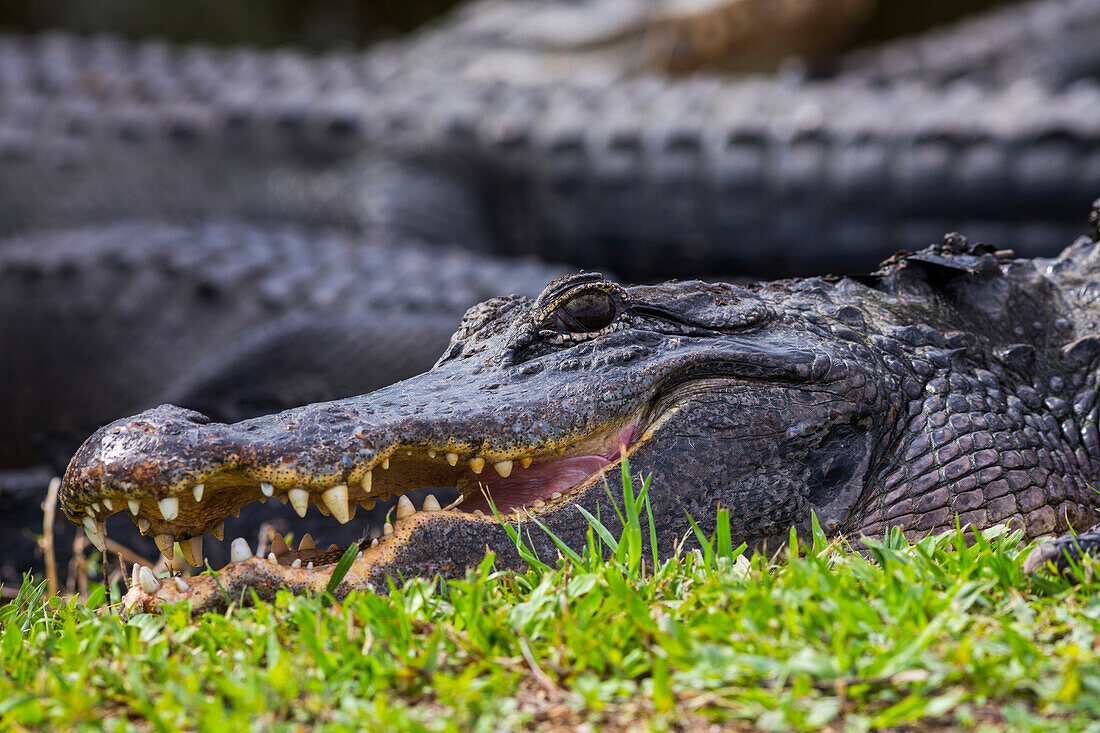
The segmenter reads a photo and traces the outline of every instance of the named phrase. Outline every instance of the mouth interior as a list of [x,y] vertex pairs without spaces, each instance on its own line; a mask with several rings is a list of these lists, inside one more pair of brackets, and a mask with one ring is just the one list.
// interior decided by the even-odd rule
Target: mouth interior
[[528,508],[537,509],[542,507],[542,503],[557,500],[591,476],[600,472],[620,458],[622,450],[617,447],[605,454],[586,454],[552,459],[523,468],[515,468],[507,478],[496,475],[476,475],[471,471],[465,471],[458,481],[458,487],[463,500],[456,510],[472,513],[491,513],[490,498],[500,513],[505,514]]
[[[296,486],[284,481],[276,485],[257,480],[257,473],[245,468],[218,471],[196,484],[174,490],[169,507],[151,498],[131,502],[124,494],[88,508],[88,517],[105,537],[104,515],[128,508],[143,533],[153,536],[162,553],[171,560],[174,542],[185,560],[193,566],[203,566],[202,537],[208,531],[221,541],[225,519],[250,503],[273,498],[292,505],[299,516],[305,517],[309,504],[343,524],[354,518],[357,507],[380,514],[377,502],[398,499],[383,517],[373,516],[375,529],[357,543],[363,553],[386,542],[402,521],[419,513],[444,511],[483,516],[488,521],[494,521],[490,499],[499,513],[511,518],[547,511],[567,501],[631,450],[638,430],[637,417],[560,447],[495,461],[425,448],[397,446],[367,470],[353,475],[347,484]],[[279,535],[275,535],[265,559],[279,565],[307,569],[336,563],[347,548],[331,545],[322,549],[306,534],[298,548],[293,548]],[[431,493],[413,503],[408,491],[455,488],[460,498],[446,507]],[[244,539],[234,539],[230,555],[233,562],[252,558],[252,549]]]

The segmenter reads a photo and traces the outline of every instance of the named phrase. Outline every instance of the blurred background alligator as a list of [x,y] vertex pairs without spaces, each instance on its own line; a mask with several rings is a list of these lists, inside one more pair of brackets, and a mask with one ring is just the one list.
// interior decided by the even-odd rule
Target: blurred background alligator
[[[461,9],[409,38],[377,44],[365,52],[244,51],[57,35],[0,37],[0,234],[0,349],[3,353],[0,502],[20,524],[82,436],[107,420],[169,399],[226,421],[379,387],[430,366],[465,306],[504,291],[532,296],[564,267],[493,259],[494,255],[547,259],[653,281],[673,276],[772,276],[866,269],[899,248],[917,249],[952,229],[1028,254],[1052,254],[1082,228],[1080,213],[1100,188],[1099,48],[1100,4],[1094,0],[1044,0],[998,9],[946,29],[845,53],[861,18],[889,29],[889,5],[857,0],[781,4],[791,15],[769,13],[755,0],[680,5],[627,2],[487,2]],[[5,554],[0,572],[7,581],[27,564],[30,542]],[[747,77],[793,54],[807,60]]]

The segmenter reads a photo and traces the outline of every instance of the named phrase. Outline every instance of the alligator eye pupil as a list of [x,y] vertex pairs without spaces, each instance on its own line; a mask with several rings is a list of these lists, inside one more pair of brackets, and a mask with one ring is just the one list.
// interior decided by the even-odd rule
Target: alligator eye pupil
[[609,326],[616,316],[614,300],[605,292],[589,292],[576,295],[560,307],[567,317],[562,320],[573,329],[579,332],[597,332]]

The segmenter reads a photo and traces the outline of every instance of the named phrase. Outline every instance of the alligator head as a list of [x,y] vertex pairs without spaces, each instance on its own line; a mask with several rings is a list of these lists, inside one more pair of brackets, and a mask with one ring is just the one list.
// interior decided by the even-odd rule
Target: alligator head
[[[679,282],[624,288],[597,275],[581,273],[552,282],[535,301],[517,296],[492,299],[469,310],[445,353],[429,372],[366,395],[308,406],[233,424],[214,424],[198,413],[166,405],[102,427],[78,451],[64,476],[60,504],[101,545],[105,517],[127,509],[167,555],[176,540],[190,561],[200,564],[203,533],[221,534],[223,520],[244,505],[272,495],[288,500],[303,517],[310,503],[340,522],[350,521],[356,506],[424,487],[456,487],[463,500],[443,509],[431,498],[419,512],[403,501],[381,540],[366,542],[338,592],[383,582],[386,576],[462,573],[491,549],[502,566],[522,566],[506,531],[489,510],[488,498],[513,523],[534,517],[570,546],[583,546],[588,525],[577,507],[614,520],[604,482],[628,455],[635,472],[652,476],[651,497],[662,555],[691,530],[688,517],[712,527],[720,507],[730,509],[735,535],[753,545],[781,542],[791,527],[806,527],[813,511],[829,527],[840,528],[864,490],[885,392],[871,375],[875,368],[859,338],[837,339],[832,324],[816,315],[821,281],[746,289],[726,284]],[[268,559],[242,552],[215,579],[206,575],[162,586],[153,580],[131,591],[130,602],[151,608],[166,600],[193,599],[196,610],[220,606],[247,587],[267,597],[277,588],[323,589],[343,549],[280,548]],[[542,531],[527,532],[537,551],[552,557],[556,550]]]

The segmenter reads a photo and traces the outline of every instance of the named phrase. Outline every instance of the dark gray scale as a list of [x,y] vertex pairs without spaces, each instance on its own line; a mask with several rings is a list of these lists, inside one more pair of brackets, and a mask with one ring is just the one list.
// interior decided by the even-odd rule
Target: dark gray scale
[[[413,241],[378,241],[334,229],[224,221],[189,225],[152,223],[107,225],[41,233],[8,240],[0,250],[0,341],[9,357],[0,360],[0,402],[6,411],[0,430],[0,498],[13,527],[41,526],[41,492],[51,476],[61,473],[77,445],[90,431],[122,414],[169,402],[200,410],[214,419],[227,422],[378,388],[427,369],[437,359],[466,308],[505,289],[533,295],[562,271],[540,263],[507,261]],[[262,522],[271,520],[282,533],[323,530],[316,516],[305,525],[286,506],[276,515],[249,506],[227,531],[254,538]],[[35,562],[36,546],[31,536],[14,530],[0,569],[4,582],[13,582]],[[333,541],[352,541],[380,525],[394,501],[380,502],[366,520],[344,529]],[[130,522],[111,523],[111,534],[135,550],[148,546]],[[56,548],[70,548],[68,523],[56,525]],[[228,546],[210,549],[212,561],[227,562]],[[453,492],[434,492],[445,503],[454,499]]]

